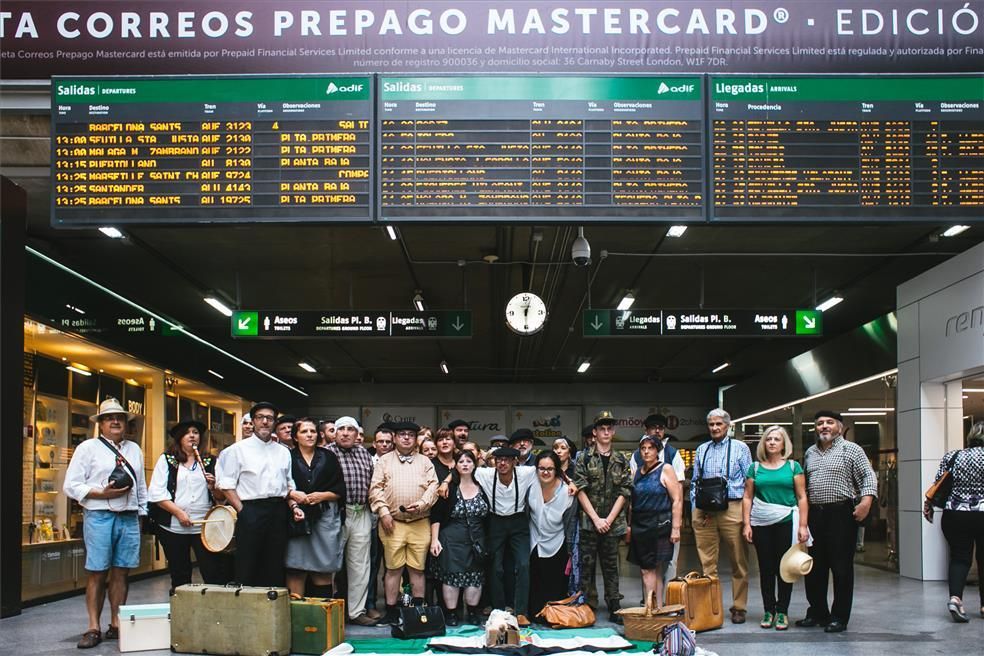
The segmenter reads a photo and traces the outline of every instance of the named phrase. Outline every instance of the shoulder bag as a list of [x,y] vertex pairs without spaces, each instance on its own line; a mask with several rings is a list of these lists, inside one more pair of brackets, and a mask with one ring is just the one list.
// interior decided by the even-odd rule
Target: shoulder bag
[[99,440],[116,456],[116,466],[110,474],[108,480],[109,486],[118,489],[131,488],[135,485],[136,475],[132,467],[119,450],[103,437],[100,435]]
[[553,628],[581,628],[591,626],[595,623],[596,617],[590,606],[580,600],[582,592],[578,592],[564,599],[549,602],[537,613],[536,617],[542,617]]
[[726,458],[726,477],[703,477],[709,446],[705,451],[700,468],[701,476],[693,481],[695,488],[695,504],[698,509],[709,512],[718,512],[728,509],[728,482],[730,478],[730,463],[731,441],[729,437]]
[[951,470],[956,458],[960,451],[955,451],[945,466],[945,470],[941,477],[930,486],[925,493],[925,497],[934,507],[944,508],[953,488],[953,478]]

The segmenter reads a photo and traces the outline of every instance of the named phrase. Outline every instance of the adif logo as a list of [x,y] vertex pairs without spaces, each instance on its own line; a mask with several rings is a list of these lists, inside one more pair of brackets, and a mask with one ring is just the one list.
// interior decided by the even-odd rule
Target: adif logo
[[665,82],[661,82],[657,92],[659,95],[671,92],[676,93],[688,93],[693,92],[695,88],[695,84],[684,84],[673,86],[668,86]]
[[326,95],[330,95],[336,93],[349,93],[360,92],[363,88],[363,84],[351,84],[353,85],[339,87],[334,82],[330,82],[326,90]]

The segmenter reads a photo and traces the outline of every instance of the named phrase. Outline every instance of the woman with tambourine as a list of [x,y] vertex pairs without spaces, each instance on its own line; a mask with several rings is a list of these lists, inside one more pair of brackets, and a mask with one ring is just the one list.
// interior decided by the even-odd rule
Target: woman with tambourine
[[222,583],[221,557],[204,548],[200,538],[203,522],[219,491],[215,490],[214,461],[211,456],[201,456],[198,449],[205,429],[204,423],[190,420],[177,423],[169,431],[171,440],[166,450],[157,461],[148,488],[149,514],[159,541],[167,559],[172,589],[191,582],[192,574],[191,549],[194,553],[203,580],[207,583]]

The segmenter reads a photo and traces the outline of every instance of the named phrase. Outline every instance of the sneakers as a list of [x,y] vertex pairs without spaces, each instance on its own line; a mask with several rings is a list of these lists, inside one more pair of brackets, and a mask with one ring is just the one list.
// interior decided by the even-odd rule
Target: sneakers
[[788,629],[788,618],[786,614],[781,612],[776,614],[775,623],[775,629],[779,631],[783,631]]
[[760,627],[764,629],[771,629],[776,623],[776,617],[773,613],[769,612],[765,612],[762,619],[760,623]]

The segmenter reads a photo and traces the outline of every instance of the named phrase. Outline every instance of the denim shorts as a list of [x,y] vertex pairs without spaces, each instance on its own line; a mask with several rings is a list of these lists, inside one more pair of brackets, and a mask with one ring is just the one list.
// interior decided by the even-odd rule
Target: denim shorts
[[83,534],[86,551],[85,570],[96,572],[108,571],[111,567],[132,569],[139,565],[141,540],[140,521],[136,511],[119,513],[106,510],[84,510]]

